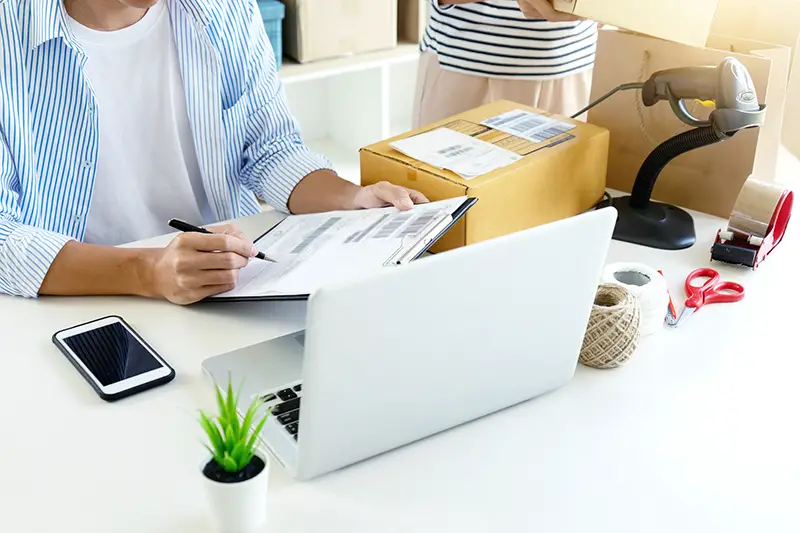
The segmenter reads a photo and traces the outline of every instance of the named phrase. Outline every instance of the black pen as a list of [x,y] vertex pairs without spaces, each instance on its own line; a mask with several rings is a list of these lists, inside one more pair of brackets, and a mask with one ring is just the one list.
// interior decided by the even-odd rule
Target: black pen
[[[207,234],[212,234],[214,233],[204,228],[193,225],[178,219],[171,219],[168,223],[170,227],[182,232],[193,232]],[[259,251],[255,257],[259,259],[271,262],[278,262],[266,256],[263,252]]]

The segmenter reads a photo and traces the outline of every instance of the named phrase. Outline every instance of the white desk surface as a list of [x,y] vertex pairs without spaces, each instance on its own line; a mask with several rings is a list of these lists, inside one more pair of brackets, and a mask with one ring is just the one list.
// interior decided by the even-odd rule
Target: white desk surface
[[[608,372],[579,367],[575,379],[559,391],[307,483],[296,483],[274,466],[271,479],[269,532],[417,533],[421,532],[674,533],[800,532],[800,358],[797,346],[797,266],[800,262],[800,235],[796,220],[787,239],[756,272],[714,264],[724,277],[742,282],[748,293],[742,303],[704,307],[678,330],[667,330],[647,339],[627,366]],[[299,329],[303,323],[304,303],[217,304],[185,307],[134,298],[43,298],[36,302],[0,296],[0,339],[3,381],[0,413],[0,531],[11,533],[213,533],[198,469],[205,458],[195,417],[197,407],[211,407],[211,387],[199,368],[203,358]],[[112,405],[102,402],[50,341],[55,330],[109,314],[123,315],[178,371],[173,383]],[[708,265],[710,244],[722,220],[697,215],[698,244],[684,252],[657,251],[614,242],[608,261],[642,261],[665,271],[678,306],[682,305],[684,276],[695,268]],[[267,213],[240,222],[250,236],[264,230]],[[521,313],[531,302],[520,302]]]

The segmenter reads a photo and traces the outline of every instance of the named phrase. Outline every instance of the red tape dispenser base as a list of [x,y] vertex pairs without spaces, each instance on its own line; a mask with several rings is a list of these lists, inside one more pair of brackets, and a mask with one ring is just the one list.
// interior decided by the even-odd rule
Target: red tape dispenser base
[[711,251],[711,260],[750,267],[755,270],[758,266],[782,240],[790,219],[793,205],[793,192],[779,185],[757,181],[751,178],[746,181],[734,207],[727,230],[719,230]]

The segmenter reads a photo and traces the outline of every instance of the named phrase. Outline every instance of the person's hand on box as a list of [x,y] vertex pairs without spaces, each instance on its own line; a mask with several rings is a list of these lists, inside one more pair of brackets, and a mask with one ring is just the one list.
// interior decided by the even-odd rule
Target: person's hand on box
[[527,18],[536,19],[544,19],[551,22],[568,22],[581,20],[581,18],[574,15],[557,11],[554,8],[551,0],[518,0],[518,4],[521,11],[525,14]]
[[420,192],[395,185],[388,182],[380,182],[375,184],[363,187],[358,190],[354,198],[354,207],[357,209],[365,209],[392,206],[402,210],[407,210],[412,208],[414,204],[427,203],[428,199]]

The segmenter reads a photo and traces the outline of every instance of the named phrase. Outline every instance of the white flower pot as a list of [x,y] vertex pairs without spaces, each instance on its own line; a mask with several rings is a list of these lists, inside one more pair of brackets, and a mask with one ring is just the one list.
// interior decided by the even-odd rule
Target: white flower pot
[[266,454],[256,452],[257,456],[263,461],[265,466],[259,474],[252,478],[242,482],[225,483],[212,480],[202,472],[208,461],[203,463],[200,474],[206,487],[207,496],[214,516],[221,533],[257,533],[267,520],[267,498],[270,462]]

